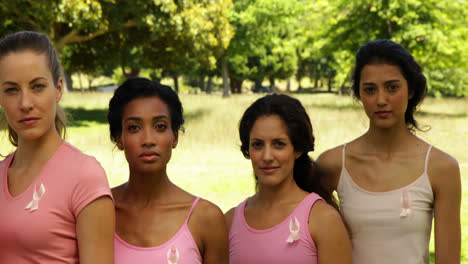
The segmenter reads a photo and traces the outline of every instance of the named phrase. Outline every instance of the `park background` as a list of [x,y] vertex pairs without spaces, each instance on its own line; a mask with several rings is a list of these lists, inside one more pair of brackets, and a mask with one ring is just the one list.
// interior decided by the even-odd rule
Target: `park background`
[[[167,84],[179,92],[185,111],[185,128],[168,168],[170,179],[193,194],[212,201],[226,211],[254,193],[254,184],[250,162],[242,156],[237,131],[238,120],[249,104],[267,92],[285,92],[301,100],[310,115],[316,138],[316,151],[310,155],[315,158],[323,151],[353,139],[367,130],[367,119],[359,103],[350,97],[349,91],[353,57],[359,46],[370,40],[385,38],[401,43],[416,57],[428,79],[429,95],[415,116],[426,132],[417,132],[418,136],[455,157],[460,165],[463,187],[468,181],[468,115],[468,4],[466,0],[352,0],[325,1],[321,0],[87,0],[10,0],[0,2],[0,37],[21,30],[37,30],[49,35],[60,55],[68,90],[61,103],[71,116],[66,139],[87,154],[95,156],[105,169],[111,186],[126,182],[128,171],[124,155],[110,142],[106,116],[108,102],[113,88],[129,77],[142,76]],[[462,201],[462,264],[468,262],[468,192],[464,189]],[[0,133],[0,154],[5,155],[13,150],[3,129]]]

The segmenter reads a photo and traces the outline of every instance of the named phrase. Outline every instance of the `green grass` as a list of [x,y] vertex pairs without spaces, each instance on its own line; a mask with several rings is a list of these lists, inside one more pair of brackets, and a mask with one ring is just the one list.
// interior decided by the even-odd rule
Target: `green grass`
[[[180,94],[184,106],[186,119],[185,132],[181,134],[178,147],[174,150],[172,159],[168,166],[168,174],[175,183],[195,195],[201,196],[219,205],[223,211],[227,211],[255,192],[250,162],[244,158],[239,150],[240,144],[237,132],[238,122],[245,108],[262,95],[240,95],[223,98],[219,95],[199,95]],[[127,164],[123,154],[110,141],[106,116],[106,110],[111,93],[69,93],[64,95],[61,105],[74,117],[67,131],[67,140],[87,154],[95,156],[106,170],[110,184],[114,186],[126,182],[128,175]],[[351,140],[365,132],[367,128],[367,119],[359,104],[346,96],[340,97],[333,94],[298,94],[294,96],[301,100],[307,109],[313,125],[316,138],[316,151],[310,154],[315,158],[323,151]],[[468,99],[443,99],[427,98],[416,117],[422,126],[429,125],[432,130],[416,133],[420,137],[455,157],[460,165],[463,185],[468,184],[468,154],[466,150],[468,134]],[[468,227],[468,211],[468,191],[464,189],[463,194],[461,217],[462,221],[462,263],[468,263]],[[6,133],[0,133],[0,154],[6,154],[13,149],[6,141]]]

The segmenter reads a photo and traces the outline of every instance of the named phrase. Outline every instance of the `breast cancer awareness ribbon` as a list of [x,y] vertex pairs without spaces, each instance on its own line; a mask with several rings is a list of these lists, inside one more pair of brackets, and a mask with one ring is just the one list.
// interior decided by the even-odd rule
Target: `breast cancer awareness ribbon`
[[[285,240],[289,243],[292,243],[298,240],[299,240],[299,236],[300,224],[297,218],[295,216],[292,218],[290,218],[289,229],[290,230],[290,234],[287,240]],[[294,217],[294,221],[293,219]]]
[[411,203],[411,198],[408,190],[406,189],[404,190],[403,190],[401,198],[402,209],[400,215],[400,217],[403,217],[412,216]]
[[46,190],[43,184],[41,183],[38,189],[37,185],[35,185],[32,201],[25,207],[26,210],[30,210],[31,212],[37,210],[39,207],[39,202],[40,200],[43,196],[46,191]]
[[168,264],[177,264],[177,263],[179,259],[179,253],[177,249],[173,244],[169,250],[168,249],[167,256]]

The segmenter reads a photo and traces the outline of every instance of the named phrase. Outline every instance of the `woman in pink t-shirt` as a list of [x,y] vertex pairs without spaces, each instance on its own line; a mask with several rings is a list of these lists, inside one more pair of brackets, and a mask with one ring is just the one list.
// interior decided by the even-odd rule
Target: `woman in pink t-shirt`
[[116,220],[115,249],[115,264],[130,263],[210,264],[228,263],[227,231],[222,212],[216,205],[201,199],[181,189],[170,181],[166,168],[173,150],[177,145],[181,128],[184,122],[182,105],[177,95],[170,87],[142,78],[134,78],[126,81],[117,89],[109,104],[108,120],[110,125],[111,140],[124,152],[129,166],[129,181],[112,189],[115,200]]
[[241,142],[241,150],[245,157],[251,160],[257,186],[257,193],[226,213],[229,230],[230,263],[237,264],[261,263],[320,264],[328,263],[332,264],[351,263],[351,245],[344,225],[336,208],[336,203],[331,192],[324,181],[324,176],[307,154],[314,149],[314,137],[310,120],[303,106],[298,100],[286,95],[271,94],[259,99],[246,110],[240,122],[239,131]]
[[57,105],[61,98],[63,89],[63,83],[60,73],[60,64],[56,53],[47,36],[34,32],[19,32],[0,40],[0,105],[4,110],[0,119],[3,125],[8,126],[9,140],[17,149],[0,163],[0,263],[113,263],[113,251],[112,236],[114,228],[114,214],[110,191],[104,171],[95,159],[82,153],[63,140],[61,136],[65,128],[65,120],[63,112]]

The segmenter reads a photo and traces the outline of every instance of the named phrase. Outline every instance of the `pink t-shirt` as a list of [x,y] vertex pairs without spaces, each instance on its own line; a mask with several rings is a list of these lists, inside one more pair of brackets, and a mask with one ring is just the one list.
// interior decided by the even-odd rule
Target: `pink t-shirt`
[[269,263],[273,264],[277,263],[300,264],[317,264],[317,250],[315,244],[310,235],[308,221],[311,208],[316,201],[323,199],[315,193],[310,193],[295,209],[283,222],[271,228],[263,230],[257,230],[250,227],[245,220],[244,211],[248,198],[235,209],[234,217],[229,234],[229,251],[231,264],[252,264]]
[[187,217],[183,225],[170,240],[159,246],[151,247],[137,247],[127,243],[120,238],[116,233],[115,236],[114,242],[115,254],[115,264],[131,264],[135,263],[142,264],[151,264],[156,263],[167,264],[202,264],[202,259],[198,247],[188,227],[188,221],[194,209],[200,198],[196,198],[192,205]]
[[107,195],[112,198],[105,173],[103,169],[95,158],[85,155],[68,143],[64,141],[45,165],[37,177],[24,192],[14,197],[11,196],[8,187],[7,171],[16,153],[10,155],[0,163],[0,263],[79,263],[76,228],[76,219],[81,210],[87,205],[99,197]]

